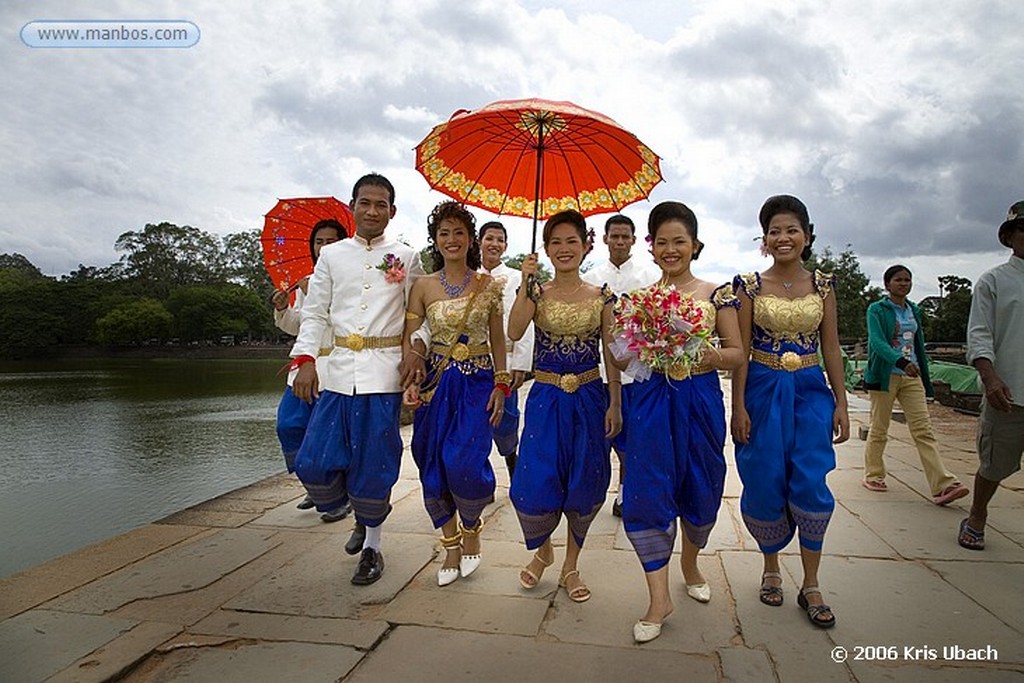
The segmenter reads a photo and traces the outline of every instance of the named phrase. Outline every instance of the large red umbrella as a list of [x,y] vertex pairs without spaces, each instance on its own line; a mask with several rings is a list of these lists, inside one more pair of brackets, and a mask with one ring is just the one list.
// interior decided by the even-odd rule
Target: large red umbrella
[[571,103],[536,99],[497,101],[475,111],[459,110],[446,122],[436,126],[416,148],[416,167],[432,187],[462,202],[499,214],[533,218],[533,251],[535,251],[537,221],[571,208],[587,215],[620,211],[623,207],[648,196],[655,185],[662,180],[658,156],[631,133],[606,116]]
[[296,283],[313,272],[313,263],[309,242],[312,229],[319,221],[327,219],[337,220],[351,237],[355,232],[355,223],[350,207],[333,197],[320,197],[281,199],[265,217],[264,227],[260,238],[263,251],[265,266],[272,281],[277,289],[292,289]]

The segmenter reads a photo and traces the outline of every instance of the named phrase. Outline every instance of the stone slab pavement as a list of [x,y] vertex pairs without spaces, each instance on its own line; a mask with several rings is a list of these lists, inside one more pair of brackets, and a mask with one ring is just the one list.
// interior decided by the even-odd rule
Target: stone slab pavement
[[[837,447],[837,467],[828,479],[837,500],[820,573],[825,599],[834,607],[838,623],[830,632],[813,628],[794,603],[802,568],[795,543],[783,553],[785,605],[773,609],[758,602],[761,558],[740,517],[740,484],[729,445],[730,471],[718,522],[700,562],[714,594],[709,605],[688,600],[678,561],[669,566],[675,610],[659,639],[641,646],[632,642],[631,625],[647,608],[643,573],[609,501],[594,523],[579,566],[594,595],[588,603],[574,604],[557,585],[557,566],[549,569],[536,589],[527,592],[518,585],[518,569],[529,559],[508,494],[508,477],[500,457],[491,454],[499,484],[495,503],[487,509],[481,570],[442,589],[436,586],[440,544],[422,506],[416,470],[407,449],[384,536],[386,571],[381,581],[366,588],[349,584],[356,560],[341,551],[351,523],[323,524],[315,513],[295,509],[303,491],[292,476],[278,475],[0,581],[0,681],[267,681],[513,681],[554,679],[568,681],[686,680],[691,681],[1024,681],[1024,474],[1008,478],[994,499],[985,552],[970,552],[957,546],[954,536],[971,498],[942,509],[930,503],[917,455],[905,426],[894,421],[887,453],[889,492],[880,495],[861,488],[863,442],[856,437],[867,416],[863,395],[851,403],[853,440]],[[947,464],[970,487],[974,468],[973,419],[936,405],[931,408]],[[564,527],[555,536],[559,556],[564,544]]]

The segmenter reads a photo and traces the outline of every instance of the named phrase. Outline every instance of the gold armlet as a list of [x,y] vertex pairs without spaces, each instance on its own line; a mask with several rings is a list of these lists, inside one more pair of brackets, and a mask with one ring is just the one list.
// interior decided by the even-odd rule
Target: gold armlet
[[407,310],[405,313],[405,320],[414,320],[421,319],[423,316],[417,314]]

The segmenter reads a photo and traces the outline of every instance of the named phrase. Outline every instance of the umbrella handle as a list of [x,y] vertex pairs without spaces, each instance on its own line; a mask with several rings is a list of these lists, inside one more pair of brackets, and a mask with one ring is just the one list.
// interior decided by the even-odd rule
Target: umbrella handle
[[527,277],[525,285],[526,287],[527,297],[536,304],[539,299],[539,290],[540,286],[536,275],[531,274]]

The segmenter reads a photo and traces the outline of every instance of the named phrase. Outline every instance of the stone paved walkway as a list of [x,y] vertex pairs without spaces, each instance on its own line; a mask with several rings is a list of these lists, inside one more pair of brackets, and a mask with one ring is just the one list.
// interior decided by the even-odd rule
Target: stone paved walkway
[[[731,462],[721,514],[701,564],[714,595],[706,606],[687,599],[677,560],[670,569],[675,610],[660,639],[640,647],[632,642],[631,625],[647,609],[643,574],[609,502],[592,527],[580,568],[595,597],[586,604],[574,604],[556,586],[557,566],[547,572],[536,591],[521,590],[516,573],[528,558],[508,496],[503,463],[492,455],[499,482],[496,502],[487,509],[483,567],[474,575],[441,590],[435,583],[439,545],[421,503],[415,468],[407,452],[384,537],[386,576],[368,588],[349,584],[356,561],[341,551],[350,523],[322,524],[316,514],[294,508],[303,493],[295,479],[279,475],[0,581],[0,681],[267,681],[595,681],[674,680],[701,681],[1024,681],[1024,475],[1007,480],[993,502],[985,552],[968,552],[955,543],[955,531],[971,498],[943,509],[932,505],[906,427],[894,422],[887,456],[890,492],[878,495],[860,487],[863,442],[856,439],[858,425],[867,423],[866,402],[854,398],[853,439],[837,449],[838,468],[828,478],[839,504],[828,534],[820,576],[826,600],[834,607],[839,624],[829,632],[813,628],[794,602],[801,569],[795,544],[783,555],[786,601],[781,608],[765,607],[756,598],[761,559],[739,516],[740,483]],[[969,485],[975,465],[971,419],[933,405],[946,463]],[[996,654],[994,662],[954,659],[958,654]]]

